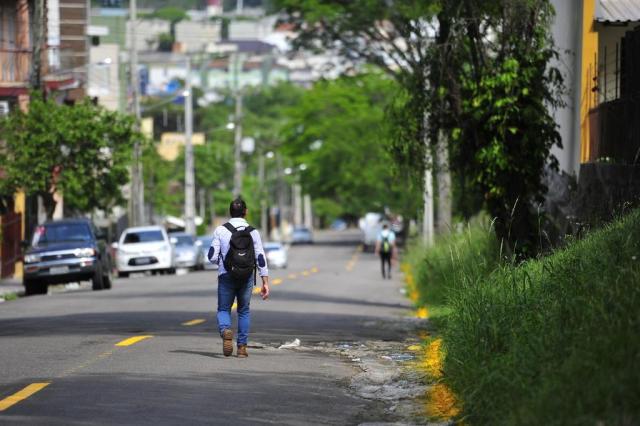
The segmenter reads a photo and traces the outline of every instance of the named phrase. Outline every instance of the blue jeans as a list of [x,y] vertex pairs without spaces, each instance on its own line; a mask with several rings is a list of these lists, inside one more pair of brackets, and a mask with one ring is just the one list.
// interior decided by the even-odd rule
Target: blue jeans
[[238,326],[237,341],[237,345],[246,345],[250,326],[250,303],[253,286],[253,277],[244,284],[236,284],[229,275],[225,273],[218,277],[218,301],[217,316],[219,331],[222,336],[224,330],[231,328],[231,309],[234,301],[237,297]]

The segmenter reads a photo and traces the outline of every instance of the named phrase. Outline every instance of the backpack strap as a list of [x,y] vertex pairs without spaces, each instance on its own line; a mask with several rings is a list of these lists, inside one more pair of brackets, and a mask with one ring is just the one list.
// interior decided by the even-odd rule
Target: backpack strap
[[250,233],[254,231],[255,229],[255,228],[251,226],[248,226],[244,229],[249,233]]
[[231,223],[228,222],[223,225],[223,226],[233,234],[238,231],[237,230]]

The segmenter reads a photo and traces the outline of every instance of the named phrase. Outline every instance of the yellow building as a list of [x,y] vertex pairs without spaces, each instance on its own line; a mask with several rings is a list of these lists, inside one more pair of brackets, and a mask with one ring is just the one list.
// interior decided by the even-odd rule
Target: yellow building
[[[165,159],[171,161],[175,160],[178,156],[182,148],[185,144],[185,135],[182,133],[166,132],[161,135],[161,140],[157,148],[158,153]],[[192,145],[204,145],[205,141],[204,133],[194,133],[192,136]]]
[[580,100],[580,163],[593,162],[602,162],[633,163],[640,144],[640,116],[635,100],[640,93],[640,0],[583,0],[581,45]]

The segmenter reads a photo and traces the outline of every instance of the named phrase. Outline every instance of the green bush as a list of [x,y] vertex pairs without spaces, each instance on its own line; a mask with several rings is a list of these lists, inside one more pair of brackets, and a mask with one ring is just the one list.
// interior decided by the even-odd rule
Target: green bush
[[439,276],[459,276],[448,294],[451,310],[444,330],[445,358],[445,379],[463,402],[464,414],[469,424],[566,425],[577,424],[628,425],[640,423],[640,211],[635,211],[626,218],[571,244],[547,257],[517,266],[501,266],[488,277],[482,275],[483,264],[469,260],[484,251],[474,245],[469,253],[460,253],[459,270],[448,271],[443,247],[429,251],[426,273],[432,281],[423,283],[434,297],[442,297],[442,281]]

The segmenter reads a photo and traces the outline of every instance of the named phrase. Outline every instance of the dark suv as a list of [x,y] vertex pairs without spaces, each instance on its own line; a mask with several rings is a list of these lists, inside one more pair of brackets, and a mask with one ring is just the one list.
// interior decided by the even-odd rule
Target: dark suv
[[24,274],[23,283],[27,295],[47,293],[48,284],[56,284],[87,280],[91,280],[93,290],[111,289],[112,275],[112,265],[111,256],[103,234],[97,230],[89,220],[83,219],[73,219],[47,222],[37,227],[32,238],[31,244],[26,243],[27,248],[24,257]]

